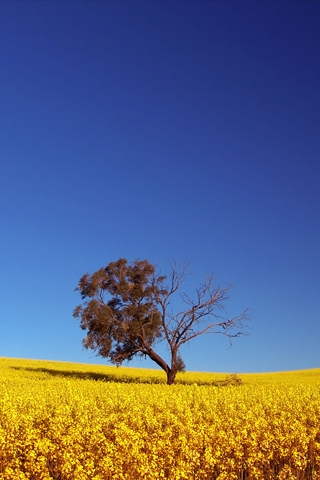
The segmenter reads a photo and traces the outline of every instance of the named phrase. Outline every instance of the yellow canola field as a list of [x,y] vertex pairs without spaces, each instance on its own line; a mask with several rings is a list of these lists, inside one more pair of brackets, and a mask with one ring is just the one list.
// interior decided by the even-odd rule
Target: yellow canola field
[[0,480],[115,480],[191,479],[230,480],[272,479],[289,480],[320,479],[320,370],[274,374],[240,375],[244,383],[236,387],[217,387],[210,385],[200,385],[226,376],[217,374],[194,374],[180,378],[186,383],[198,378],[198,384],[166,386],[161,372],[154,371],[51,362],[7,359],[0,359]]

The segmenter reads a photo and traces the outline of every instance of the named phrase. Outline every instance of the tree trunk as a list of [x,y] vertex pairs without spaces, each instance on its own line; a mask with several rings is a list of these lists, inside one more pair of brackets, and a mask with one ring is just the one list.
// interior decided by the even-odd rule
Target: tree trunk
[[168,369],[170,370],[166,372],[167,374],[167,385],[172,385],[174,383],[176,375],[177,372],[171,369]]
[[[167,384],[171,385],[174,381],[176,375],[172,376],[172,371],[168,365],[152,348],[148,346],[146,355],[147,354],[151,360],[152,360],[159,366],[164,370],[167,376]],[[171,383],[169,383],[169,382],[169,375],[171,380],[171,377],[172,379]]]
[[146,352],[146,353],[149,357],[152,360],[164,370],[167,376],[167,385],[172,385],[174,382],[176,377],[177,371],[176,365],[175,362],[176,356],[176,352],[173,353],[173,355],[171,365],[171,369],[169,366],[150,346],[146,345],[145,344]]

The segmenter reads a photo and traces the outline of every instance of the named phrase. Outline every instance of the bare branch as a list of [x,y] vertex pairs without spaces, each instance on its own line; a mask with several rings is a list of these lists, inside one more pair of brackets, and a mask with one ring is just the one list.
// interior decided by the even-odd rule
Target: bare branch
[[[80,319],[80,325],[83,330],[87,330],[87,335],[83,342],[85,347],[94,349],[101,355],[117,365],[121,365],[123,361],[132,359],[136,355],[146,355],[166,372],[168,385],[173,383],[177,372],[185,367],[179,351],[182,345],[203,334],[220,334],[226,336],[229,340],[245,334],[245,323],[249,317],[247,309],[235,318],[226,318],[224,305],[227,299],[231,285],[224,288],[214,286],[214,275],[208,275],[202,284],[195,288],[194,298],[185,292],[180,295],[184,307],[175,312],[171,306],[174,296],[180,289],[187,276],[189,263],[181,264],[174,262],[170,264],[171,270],[168,278],[156,273],[155,266],[145,260],[137,260],[129,265],[126,259],[121,258],[91,275],[87,274],[82,276],[77,289],[85,303],[75,308],[73,316]],[[158,355],[153,348],[159,341],[165,341],[168,345],[171,357],[170,368],[165,360]],[[167,287],[163,284],[167,279]]]
[[[185,331],[184,336],[179,343],[179,347],[183,344],[203,334],[220,334],[225,336],[230,339],[245,335],[247,336],[246,327],[243,322],[249,320],[250,317],[247,309],[238,316],[231,319],[223,319],[219,322],[212,322],[202,329],[195,332],[189,328],[189,329]],[[234,333],[233,329],[240,329]],[[223,318],[218,316],[215,318]]]

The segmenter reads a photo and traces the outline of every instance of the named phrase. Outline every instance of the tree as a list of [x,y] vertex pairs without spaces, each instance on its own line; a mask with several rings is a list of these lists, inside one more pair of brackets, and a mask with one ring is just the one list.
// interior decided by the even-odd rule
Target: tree
[[[77,288],[84,303],[75,308],[73,316],[80,319],[80,327],[88,332],[83,341],[85,348],[93,349],[101,356],[120,366],[125,360],[129,361],[135,356],[147,356],[166,372],[168,386],[174,383],[177,372],[184,371],[185,366],[179,351],[182,345],[203,334],[222,334],[230,340],[245,333],[245,322],[249,317],[247,309],[235,318],[225,318],[224,302],[228,299],[230,285],[225,288],[213,287],[214,276],[210,275],[195,290],[194,299],[185,293],[180,294],[184,309],[174,312],[171,308],[172,297],[180,288],[187,275],[188,264],[181,265],[173,264],[168,278],[156,272],[156,267],[146,260],[136,260],[130,264],[122,258],[115,262],[111,262],[106,268],[102,268],[91,275],[87,273],[81,277]],[[154,350],[155,345],[162,341],[166,342],[170,353],[170,360],[169,364]]]

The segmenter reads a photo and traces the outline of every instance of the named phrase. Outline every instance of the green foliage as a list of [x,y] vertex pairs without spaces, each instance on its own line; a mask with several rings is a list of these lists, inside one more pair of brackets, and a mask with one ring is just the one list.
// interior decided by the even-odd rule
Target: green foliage
[[176,362],[176,368],[177,372],[185,373],[184,372],[186,371],[186,367],[185,363],[182,358],[180,354],[178,352]]
[[130,266],[126,259],[120,259],[116,262],[112,262],[105,268],[99,270],[92,275],[86,274],[81,277],[77,289],[85,303],[76,307],[73,313],[74,317],[81,318],[80,325],[83,330],[87,330],[87,335],[83,342],[84,346],[97,351],[100,356],[109,358],[112,363],[119,365],[125,360],[131,360],[134,355],[148,355],[147,346],[152,346],[156,340],[162,336],[160,313],[156,307],[155,296],[165,292],[162,286],[165,276],[155,275],[155,267],[146,260],[137,260]]

